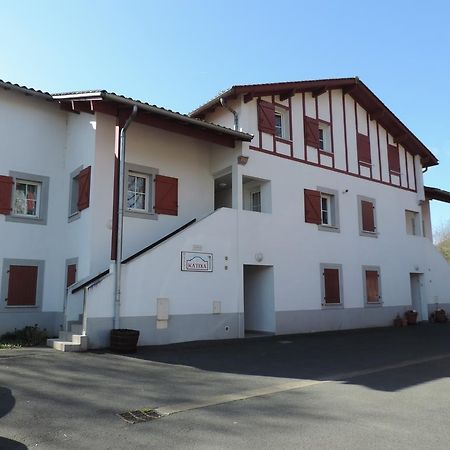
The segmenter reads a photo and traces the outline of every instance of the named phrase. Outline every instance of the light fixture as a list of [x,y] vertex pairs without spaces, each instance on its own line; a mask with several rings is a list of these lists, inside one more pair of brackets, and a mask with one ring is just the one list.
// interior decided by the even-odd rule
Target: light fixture
[[238,164],[241,165],[246,165],[248,161],[249,157],[247,156],[239,155],[237,159]]

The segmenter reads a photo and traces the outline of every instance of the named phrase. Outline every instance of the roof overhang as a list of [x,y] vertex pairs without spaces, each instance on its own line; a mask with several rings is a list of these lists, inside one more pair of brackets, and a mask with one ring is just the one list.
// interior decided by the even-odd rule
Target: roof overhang
[[336,89],[341,89],[367,110],[372,120],[376,120],[393,136],[395,141],[402,145],[413,155],[420,155],[423,167],[430,167],[438,164],[438,160],[433,154],[357,76],[353,78],[327,79],[320,80],[244,85],[237,85],[220,94],[210,101],[190,113],[190,117],[202,118],[219,107],[221,98],[230,99],[237,98],[242,95],[244,102],[248,102],[258,97],[272,95],[280,95],[281,99],[286,99],[298,93],[305,92],[310,92],[316,97],[329,90]]
[[27,96],[32,96],[44,99],[50,102],[53,102],[53,98],[49,93],[37,90],[16,84],[11,83],[6,81],[0,80],[0,88],[7,91],[13,91],[21,93]]
[[425,186],[424,188],[425,192],[425,197],[429,200],[438,200],[443,202],[450,203],[450,192],[448,191],[442,190],[437,188]]
[[108,114],[117,117],[119,126],[123,126],[134,106],[138,106],[138,112],[134,122],[143,124],[172,132],[234,148],[236,141],[251,141],[253,136],[249,134],[227,128],[169,110],[104,91],[90,91],[59,94],[54,94],[52,98],[59,102],[64,110],[76,113],[89,113],[93,114],[98,112]]

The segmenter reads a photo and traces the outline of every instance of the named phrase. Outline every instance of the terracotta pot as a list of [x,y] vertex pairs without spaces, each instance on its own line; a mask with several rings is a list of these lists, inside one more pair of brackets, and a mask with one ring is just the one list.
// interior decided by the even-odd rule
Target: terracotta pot
[[411,310],[405,312],[405,317],[408,325],[413,325],[417,324],[417,319],[418,315],[417,311],[413,311]]
[[448,321],[446,311],[441,309],[442,310],[437,310],[435,313],[435,321],[439,323],[444,323]]

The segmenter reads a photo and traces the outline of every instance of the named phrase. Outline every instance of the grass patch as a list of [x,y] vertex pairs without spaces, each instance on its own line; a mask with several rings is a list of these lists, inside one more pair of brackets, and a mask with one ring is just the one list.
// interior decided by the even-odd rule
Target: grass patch
[[40,329],[37,325],[31,326],[27,326],[22,329],[16,329],[12,332],[8,332],[0,336],[0,349],[11,349],[23,347],[29,347],[44,344],[48,336],[46,329]]

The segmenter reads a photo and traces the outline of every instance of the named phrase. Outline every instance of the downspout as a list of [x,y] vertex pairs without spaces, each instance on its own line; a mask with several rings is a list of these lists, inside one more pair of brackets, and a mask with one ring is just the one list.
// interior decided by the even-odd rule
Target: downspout
[[232,113],[234,117],[234,129],[235,131],[239,131],[239,119],[237,111],[233,109],[227,104],[226,100],[222,97],[219,99],[221,105]]
[[114,315],[114,329],[118,329],[120,326],[120,313],[121,291],[121,270],[123,239],[123,224],[124,202],[124,182],[125,168],[126,132],[128,128],[138,112],[138,108],[135,104],[131,113],[125,124],[120,130],[119,149],[119,177],[118,181],[119,185],[118,194],[118,208],[116,257],[115,278],[115,292]]

